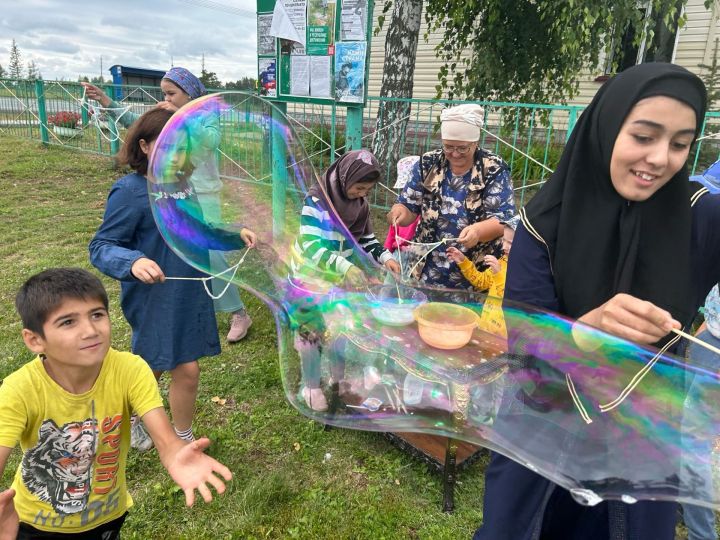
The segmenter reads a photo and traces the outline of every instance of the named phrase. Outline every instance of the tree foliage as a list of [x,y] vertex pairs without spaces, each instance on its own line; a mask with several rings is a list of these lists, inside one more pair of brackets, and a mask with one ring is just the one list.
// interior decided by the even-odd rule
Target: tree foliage
[[5,78],[7,75],[7,73],[5,69],[0,64],[0,78]]
[[10,55],[10,60],[8,68],[8,74],[10,78],[21,79],[23,70],[20,51],[14,39],[13,39],[11,44]]
[[716,106],[720,106],[720,62],[717,55],[720,54],[720,38],[716,38],[714,44],[713,54],[711,58],[710,64],[701,63],[697,65],[704,70],[702,77],[708,92],[708,105],[711,110]]
[[231,90],[237,90],[252,91],[256,90],[257,86],[257,80],[251,77],[243,77],[234,82],[230,81],[225,84],[225,88]]
[[34,60],[30,60],[27,66],[27,79],[32,81],[37,80],[42,80],[42,75],[39,70]]
[[218,78],[215,72],[208,71],[203,67],[199,78],[207,89],[217,89],[222,88],[222,82]]
[[[624,45],[621,38],[630,34],[636,46],[643,42],[652,44],[658,29],[685,24],[680,14],[686,0],[648,0],[642,4],[635,0],[497,0],[428,0],[425,15],[430,33],[440,32],[444,37],[435,50],[444,63],[438,76],[438,96],[445,94],[452,98],[483,99],[499,101],[544,102],[564,101],[576,95],[583,68],[599,68],[603,56],[614,59],[612,68],[617,68],[618,57]],[[708,8],[714,0],[705,0]]]

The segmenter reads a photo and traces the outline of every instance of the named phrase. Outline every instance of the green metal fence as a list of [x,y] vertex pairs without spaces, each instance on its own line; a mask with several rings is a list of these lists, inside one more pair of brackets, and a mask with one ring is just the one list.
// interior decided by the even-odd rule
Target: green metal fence
[[[0,79],[0,132],[109,156],[117,152],[125,134],[124,129],[116,130],[113,122],[105,118],[107,111],[89,106],[80,83],[63,81],[33,81]],[[518,204],[523,205],[556,166],[564,144],[583,110],[582,106],[480,102],[486,111],[480,146],[500,154],[509,164]],[[386,135],[392,140],[400,138],[400,151],[385,161],[385,187],[393,185],[395,177],[395,157],[421,154],[440,145],[439,114],[444,107],[464,102],[458,101],[369,97],[364,112],[362,126],[363,147],[372,147],[374,138]],[[292,103],[287,105],[287,115],[306,149],[317,171],[321,172],[345,150],[346,110],[343,106]],[[710,112],[706,116],[701,137],[690,163],[693,172],[703,170],[720,156],[720,112]],[[107,95],[122,95],[116,113],[127,111],[141,113],[154,106],[161,97],[156,87],[122,86],[105,85]],[[385,208],[392,204],[395,196],[392,188],[374,190],[373,206]],[[54,122],[62,112],[75,114],[80,119],[75,130],[60,130]],[[239,148],[256,146],[258,133],[233,134],[233,143]],[[377,120],[389,112],[392,120],[385,123]]]

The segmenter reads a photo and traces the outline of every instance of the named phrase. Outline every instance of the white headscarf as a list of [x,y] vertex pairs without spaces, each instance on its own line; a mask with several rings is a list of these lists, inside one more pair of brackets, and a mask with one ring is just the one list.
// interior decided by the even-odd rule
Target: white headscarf
[[480,105],[472,104],[464,104],[442,110],[440,115],[441,125],[441,136],[443,140],[451,140],[473,142],[477,142],[480,137],[480,128],[483,122],[484,110]]

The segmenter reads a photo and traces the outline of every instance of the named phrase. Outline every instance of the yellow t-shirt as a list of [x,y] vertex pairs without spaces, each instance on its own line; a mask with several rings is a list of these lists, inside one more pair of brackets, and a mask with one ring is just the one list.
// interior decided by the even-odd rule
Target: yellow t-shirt
[[141,416],[153,409],[163,406],[155,378],[146,362],[139,356],[110,349],[104,360],[98,377],[92,389],[82,394],[70,394],[50,378],[38,357],[7,377],[0,388],[0,445],[12,448],[19,442],[24,456],[11,485],[16,491],[14,502],[21,521],[41,530],[59,533],[75,533],[89,530],[120,517],[133,503],[126,487],[125,468],[130,439],[130,418],[132,410]]

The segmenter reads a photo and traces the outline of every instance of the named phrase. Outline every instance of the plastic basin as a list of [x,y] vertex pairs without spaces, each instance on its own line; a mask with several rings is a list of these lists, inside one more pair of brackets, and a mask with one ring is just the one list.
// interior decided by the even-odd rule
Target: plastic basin
[[414,311],[414,316],[418,324],[419,335],[426,344],[439,349],[450,350],[462,348],[469,342],[479,321],[479,316],[472,310],[463,306],[448,303],[432,302],[420,306]]
[[368,301],[373,318],[385,325],[394,326],[403,326],[411,324],[414,320],[414,310],[427,301],[426,295],[420,291],[407,286],[395,285],[372,286],[366,297]]

